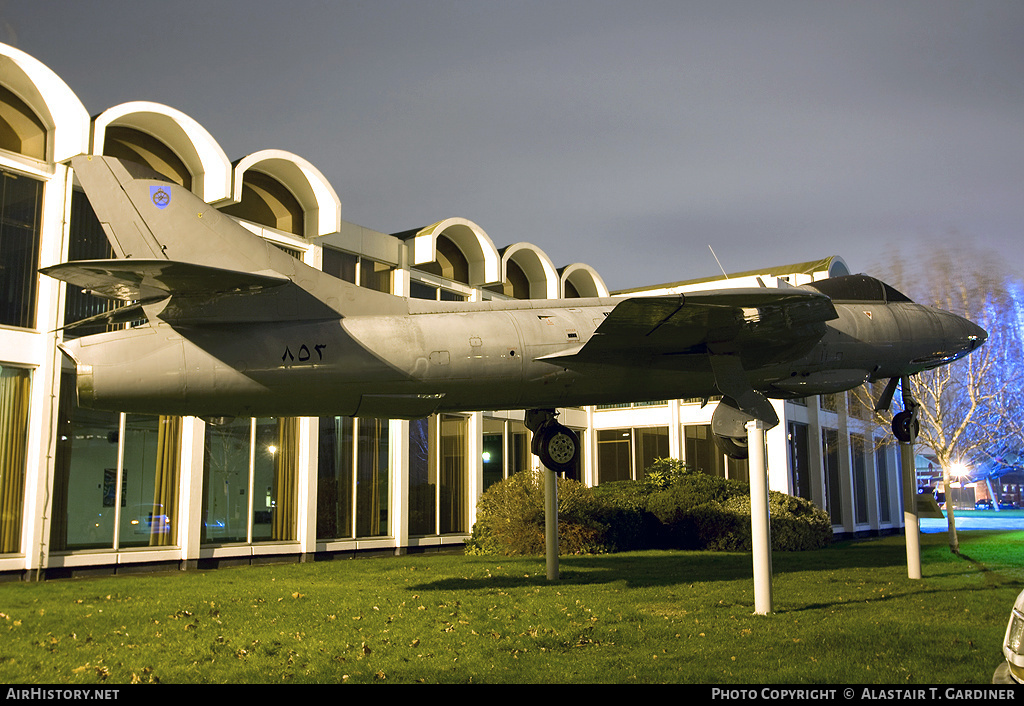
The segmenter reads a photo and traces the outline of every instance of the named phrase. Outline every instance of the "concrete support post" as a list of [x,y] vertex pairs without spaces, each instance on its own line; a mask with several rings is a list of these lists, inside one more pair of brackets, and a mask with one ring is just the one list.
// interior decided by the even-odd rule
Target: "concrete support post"
[[768,500],[768,485],[767,462],[765,448],[766,423],[756,420],[747,423],[749,476],[750,480],[752,536],[752,548],[755,602],[755,614],[765,615],[772,612],[772,575],[770,522]]
[[559,577],[559,560],[558,547],[559,543],[558,528],[558,505],[557,476],[555,472],[541,465],[544,476],[545,488],[545,527],[547,580],[556,581]]
[[916,463],[914,449],[918,427],[916,410],[917,406],[911,394],[910,377],[902,377],[901,382],[901,392],[905,411],[911,413],[910,421],[907,425],[908,441],[900,443],[903,495],[904,519],[904,528],[906,547],[908,579],[921,579],[920,542],[920,528],[917,497]]
[[904,520],[908,578],[913,579],[921,579],[920,540],[920,526],[917,506],[916,479],[916,469],[913,436],[909,443],[900,443],[902,476]]

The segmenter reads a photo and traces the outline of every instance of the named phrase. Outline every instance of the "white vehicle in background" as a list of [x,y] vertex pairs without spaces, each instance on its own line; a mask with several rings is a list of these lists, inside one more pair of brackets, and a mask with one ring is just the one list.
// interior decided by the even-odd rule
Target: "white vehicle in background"
[[992,683],[1024,683],[1024,590],[1017,596],[1007,627],[1002,648],[1005,660],[996,670],[992,679]]

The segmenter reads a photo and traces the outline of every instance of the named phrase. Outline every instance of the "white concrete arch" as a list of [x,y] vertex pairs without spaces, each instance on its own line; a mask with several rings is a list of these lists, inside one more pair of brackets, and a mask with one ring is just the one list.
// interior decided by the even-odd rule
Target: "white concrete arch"
[[296,198],[305,215],[305,238],[311,238],[341,231],[341,202],[334,188],[319,170],[306,160],[290,152],[276,149],[266,149],[249,155],[236,162],[234,168],[232,198],[236,203],[241,201],[245,172],[252,168],[277,180]]
[[507,246],[501,250],[501,276],[503,282],[507,277],[507,263],[512,260],[523,270],[530,282],[530,299],[557,299],[560,294],[560,280],[559,273],[550,259],[539,247],[527,242],[520,242]]
[[90,123],[89,114],[80,100],[54,72],[36,59],[13,47],[0,43],[0,82],[29,106],[38,116],[48,130],[47,159],[54,162],[61,162],[89,150]]
[[590,266],[582,263],[575,263],[560,269],[560,285],[562,297],[566,295],[567,284],[571,285],[578,293],[580,297],[605,297],[610,294],[603,280],[596,270]]
[[223,150],[206,129],[193,119],[178,110],[162,104],[144,101],[136,101],[122,104],[108,109],[95,118],[92,154],[102,154],[107,128],[113,126],[129,127],[145,133],[160,141],[173,151],[184,163],[192,175],[192,191],[210,204],[231,196],[231,164]]
[[841,256],[835,255],[827,259],[828,264],[827,277],[834,277],[845,276],[851,274],[851,270],[845,261]]
[[437,257],[436,249],[437,237],[442,234],[454,242],[466,257],[469,265],[469,285],[480,286],[502,282],[501,267],[501,260],[496,247],[487,234],[476,224],[466,219],[457,217],[443,220],[421,229],[415,233],[410,244],[410,266],[415,266],[433,262]]

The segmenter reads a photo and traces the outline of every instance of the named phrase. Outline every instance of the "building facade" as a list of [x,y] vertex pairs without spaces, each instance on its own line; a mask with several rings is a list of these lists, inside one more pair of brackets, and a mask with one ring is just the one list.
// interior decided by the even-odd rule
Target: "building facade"
[[[396,553],[461,546],[474,522],[476,500],[491,483],[535,465],[521,411],[442,414],[415,421],[339,417],[214,420],[104,412],[77,407],[73,368],[58,350],[60,341],[99,330],[64,326],[105,310],[108,303],[38,274],[39,268],[66,261],[112,257],[110,246],[65,161],[78,154],[103,154],[144,164],[182,185],[294,257],[359,286],[411,297],[478,301],[496,298],[550,299],[609,295],[601,276],[582,262],[559,267],[536,245],[510,237],[514,244],[499,248],[479,225],[457,216],[402,233],[387,234],[345,221],[336,191],[315,166],[297,155],[270,148],[232,161],[203,127],[173,107],[147,102],[124,103],[91,116],[66,84],[43,64],[11,46],[0,47],[0,577],[27,578],[167,566],[189,567],[366,552]],[[768,433],[770,488],[806,497],[830,511],[838,533],[881,532],[900,529],[898,453],[877,441],[868,424],[847,412],[846,396],[776,403],[782,423]],[[559,420],[579,432],[584,452],[575,477],[588,484],[641,476],[655,457],[683,458],[705,472],[744,479],[746,464],[727,461],[708,436],[713,401],[667,400],[658,404],[561,409]],[[839,257],[715,281],[680,283],[622,295],[748,284],[759,276],[767,285],[796,284],[846,271]]]

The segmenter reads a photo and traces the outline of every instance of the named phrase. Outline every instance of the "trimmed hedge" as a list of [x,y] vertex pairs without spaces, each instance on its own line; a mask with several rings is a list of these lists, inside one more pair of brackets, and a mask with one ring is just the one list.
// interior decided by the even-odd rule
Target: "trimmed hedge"
[[[544,500],[545,496],[544,479],[542,473],[530,470],[518,473],[490,487],[482,494],[477,507],[477,519],[467,544],[467,554],[536,555],[546,553]],[[576,481],[558,478],[559,555],[605,553],[613,549],[606,538],[610,534],[605,515],[605,509],[595,498],[590,488]]]
[[[559,554],[599,553],[654,548],[732,551],[749,551],[752,543],[749,484],[691,472],[679,461],[660,458],[645,474],[644,481],[621,481],[590,488],[574,480],[558,480],[559,506]],[[478,503],[477,521],[466,547],[469,553],[509,555],[537,555],[545,553],[544,496],[543,474],[526,470],[488,488]],[[773,551],[798,551],[825,547],[833,540],[831,522],[827,513],[803,499],[775,491],[768,492]]]

